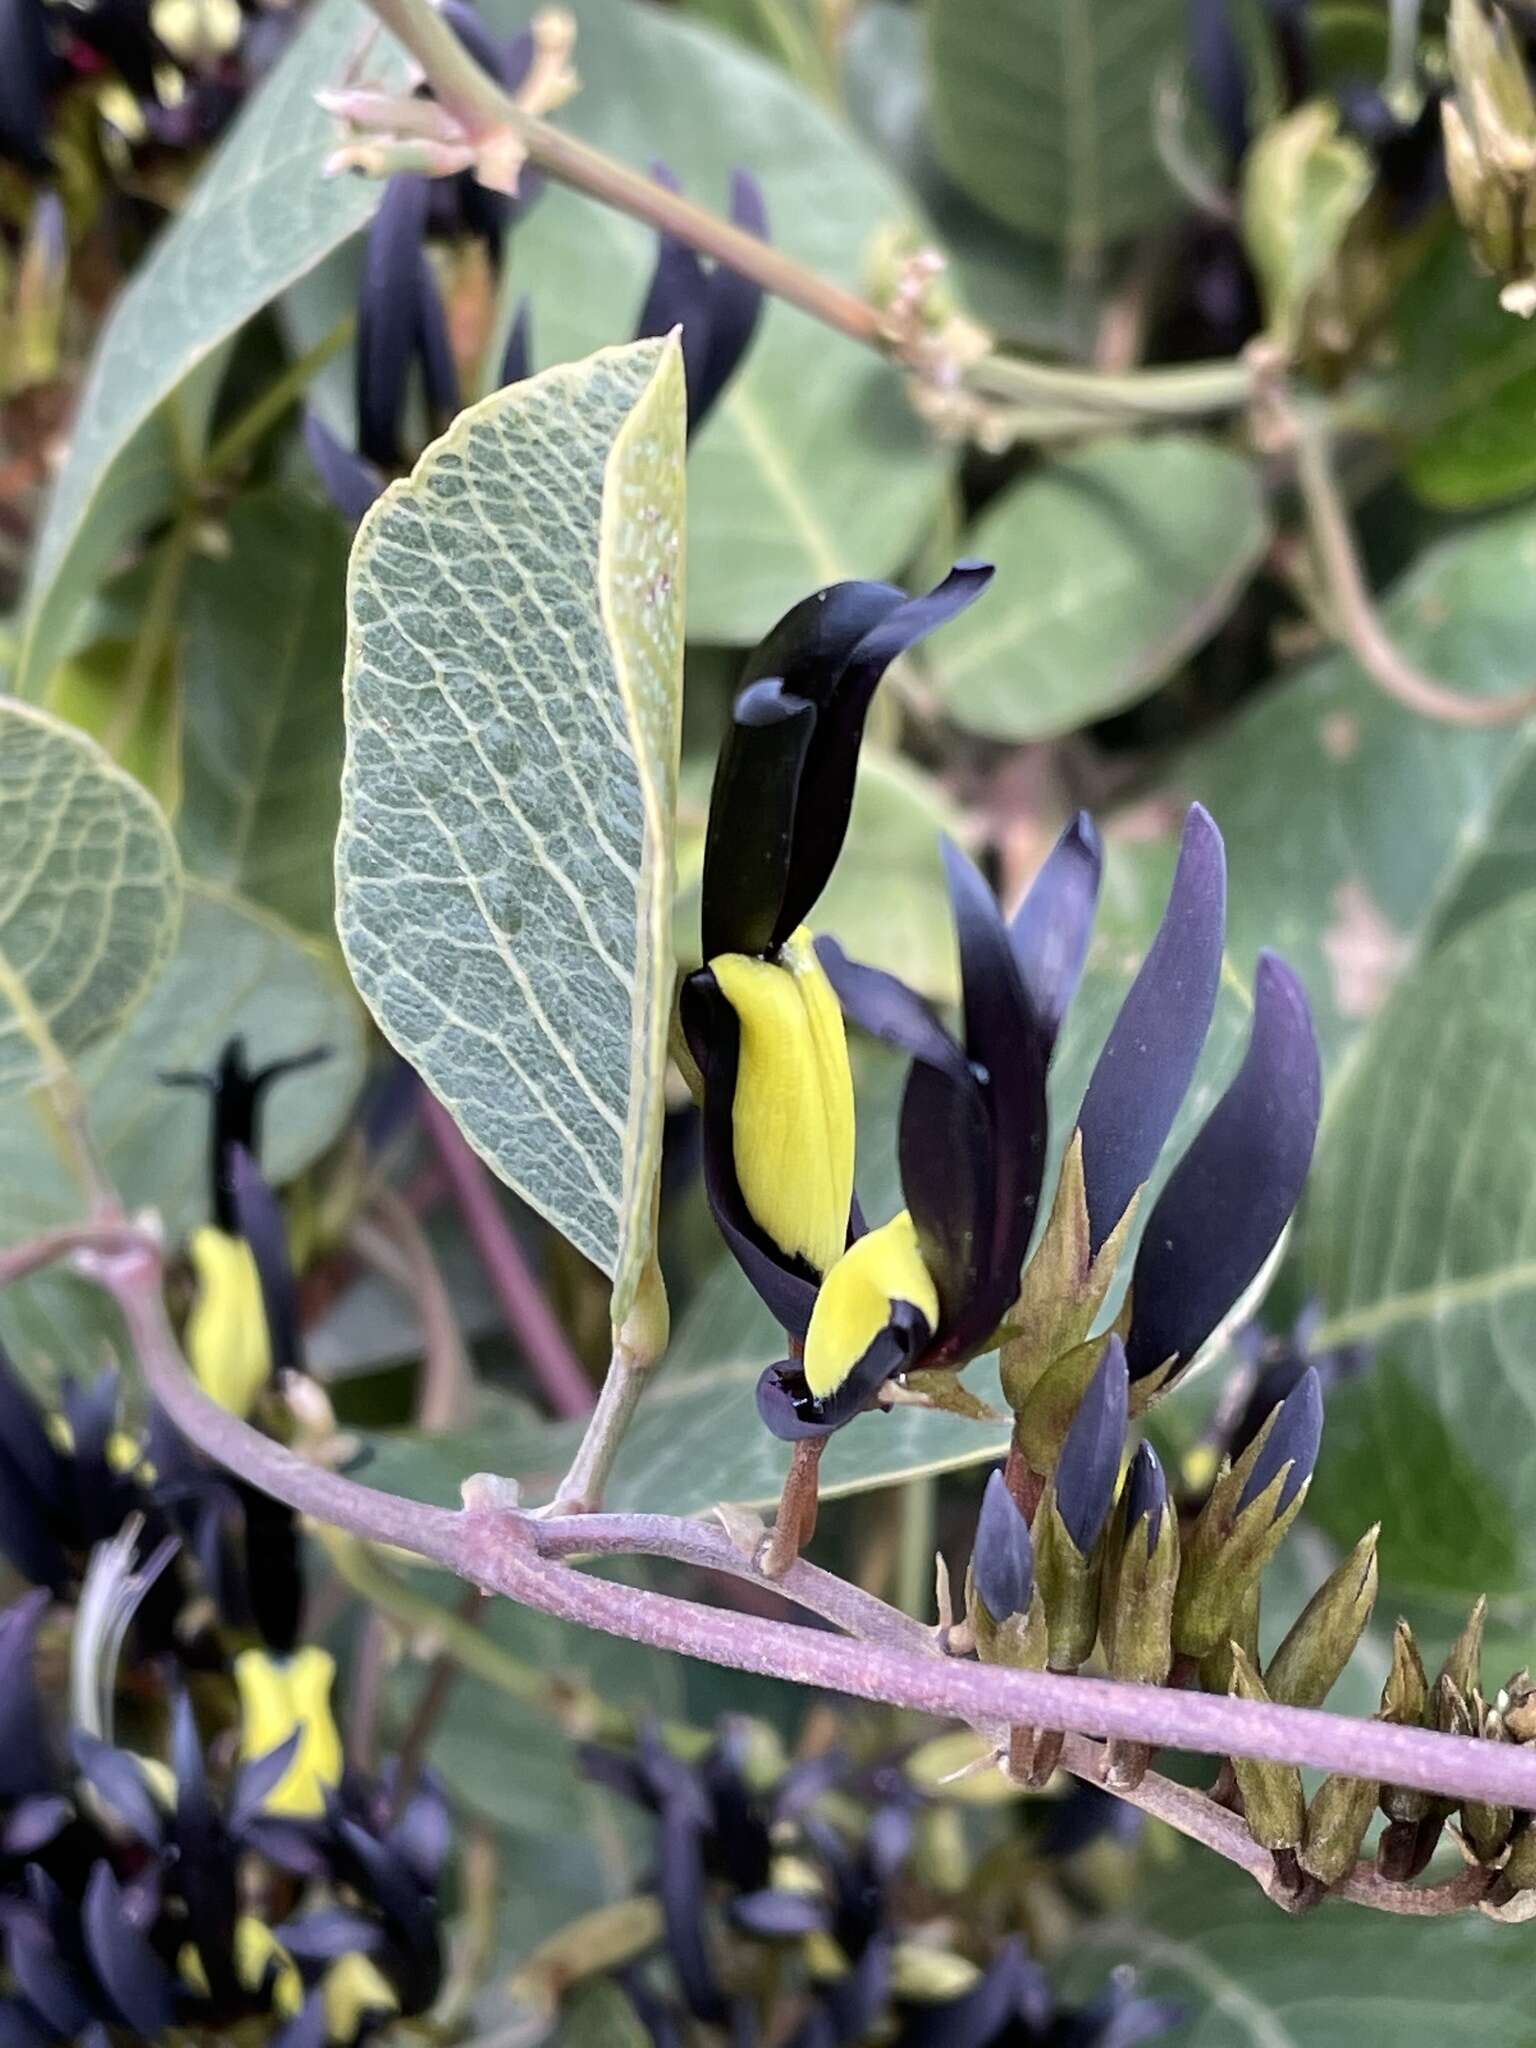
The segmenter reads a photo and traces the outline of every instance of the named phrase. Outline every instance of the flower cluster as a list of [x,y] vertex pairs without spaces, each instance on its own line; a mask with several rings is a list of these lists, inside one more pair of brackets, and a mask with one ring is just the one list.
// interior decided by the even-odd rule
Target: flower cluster
[[[687,2040],[690,2022],[727,2030],[732,2041],[783,2040],[798,2048],[837,2048],[878,2038],[905,2048],[1009,2048],[1026,2043],[1121,2048],[1163,2037],[1179,2015],[1118,1975],[1090,2007],[1064,2009],[1021,1938],[995,1931],[985,1889],[963,1845],[944,1859],[916,1853],[928,1801],[914,1788],[920,1773],[893,1762],[859,1770],[837,1751],[780,1770],[749,1723],[733,1723],[697,1762],[687,1763],[651,1732],[628,1754],[588,1751],[589,1773],[655,1816],[654,1885],[661,1931],[628,1954],[615,1972],[642,2026],[659,2048]],[[1105,1800],[1087,1791],[1050,1806],[1051,1819],[1038,1842],[1007,1834],[991,1845],[991,1864],[1075,1853],[1099,1829]]]

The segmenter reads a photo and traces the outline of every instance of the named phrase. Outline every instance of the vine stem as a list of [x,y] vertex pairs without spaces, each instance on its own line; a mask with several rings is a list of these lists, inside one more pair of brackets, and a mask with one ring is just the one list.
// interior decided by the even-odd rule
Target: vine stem
[[[818,1629],[725,1611],[578,1572],[560,1559],[566,1546],[593,1539],[585,1520],[573,1532],[523,1514],[485,1509],[449,1511],[401,1499],[307,1462],[210,1400],[181,1358],[163,1303],[159,1245],[147,1235],[125,1251],[116,1232],[112,1249],[76,1253],[76,1267],[108,1290],[120,1307],[148,1386],[177,1428],[201,1450],[296,1510],[374,1541],[392,1544],[441,1564],[470,1583],[549,1615],[699,1660],[962,1721],[997,1733],[1023,1722],[1220,1756],[1255,1757],[1371,1778],[1458,1799],[1536,1809],[1536,1750],[1349,1718],[1319,1711],[1087,1678],[964,1663],[889,1640],[848,1641]],[[642,1555],[652,1551],[657,1518],[608,1517],[608,1544]],[[798,1604],[819,1612],[818,1588],[796,1565],[777,1586]],[[760,1577],[722,1533],[713,1562],[738,1577]]]
[[783,251],[564,131],[520,105],[481,69],[428,0],[367,0],[374,15],[416,61],[434,95],[474,144],[507,135],[543,173],[686,243],[846,336],[943,383],[963,382],[977,394],[1014,404],[1083,407],[1091,417],[1188,417],[1242,409],[1251,396],[1251,371],[1243,361],[1224,361],[1118,375],[1040,364],[988,352],[963,365],[947,356],[941,337],[917,334],[857,293],[811,270]]

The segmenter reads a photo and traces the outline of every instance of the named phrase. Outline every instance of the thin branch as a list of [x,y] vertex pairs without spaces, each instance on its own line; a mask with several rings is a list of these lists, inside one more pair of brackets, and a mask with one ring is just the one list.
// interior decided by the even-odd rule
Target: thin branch
[[1404,708],[1424,718],[1461,728],[1484,729],[1514,725],[1536,713],[1536,686],[1490,698],[1469,696],[1419,667],[1394,642],[1376,606],[1363,570],[1349,512],[1333,471],[1328,427],[1320,413],[1297,405],[1280,373],[1272,373],[1263,398],[1271,446],[1294,451],[1296,478],[1325,602],[1328,623],[1373,681]]
[[37,1272],[81,1253],[109,1255],[145,1250],[157,1252],[156,1240],[139,1224],[102,1222],[56,1228],[0,1253],[0,1290],[23,1280]]
[[177,1427],[204,1451],[298,1511],[438,1561],[471,1583],[561,1619],[700,1660],[997,1729],[1019,1724],[1068,1729],[1219,1756],[1236,1755],[1287,1762],[1480,1802],[1536,1809],[1536,1751],[1409,1727],[1353,1720],[1321,1711],[1087,1678],[971,1664],[886,1644],[848,1642],[820,1630],[731,1613],[580,1573],[538,1553],[538,1521],[516,1513],[448,1511],[406,1501],[311,1465],[221,1408],[202,1392],[181,1358],[164,1312],[158,1259],[143,1251],[91,1260],[89,1270],[120,1304],[149,1386]]
[[594,1409],[594,1389],[544,1296],[505,1217],[485,1166],[471,1150],[449,1111],[424,1088],[422,1103],[422,1119],[469,1235],[511,1334],[521,1345],[530,1368],[557,1416],[568,1418],[586,1417]]

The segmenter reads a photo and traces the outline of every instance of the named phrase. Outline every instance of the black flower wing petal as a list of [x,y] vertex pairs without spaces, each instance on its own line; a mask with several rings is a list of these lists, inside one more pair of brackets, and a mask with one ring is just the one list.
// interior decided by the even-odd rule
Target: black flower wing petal
[[1054,1041],[1078,983],[1091,934],[1102,874],[1102,846],[1090,816],[1083,810],[1067,825],[1011,920],[1010,931],[1015,957],[1038,1019]]
[[706,962],[725,952],[764,954],[776,943],[789,881],[805,765],[818,717],[815,706],[774,679],[759,679],[739,693],[717,762],[710,804],[702,875],[701,914],[703,957]]

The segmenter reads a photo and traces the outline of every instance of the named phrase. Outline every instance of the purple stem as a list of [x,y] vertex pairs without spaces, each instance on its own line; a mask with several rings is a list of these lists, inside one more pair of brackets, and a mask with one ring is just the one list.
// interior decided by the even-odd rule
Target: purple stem
[[[553,1616],[712,1663],[968,1722],[996,1732],[1022,1723],[1205,1753],[1282,1761],[1486,1803],[1536,1810],[1536,1749],[1341,1717],[1327,1712],[1111,1681],[966,1663],[889,1640],[848,1641],[821,1630],[718,1610],[577,1572],[558,1560],[582,1546],[617,1550],[625,1532],[633,1554],[685,1555],[701,1563],[708,1545],[715,1567],[752,1580],[759,1576],[723,1533],[661,1517],[595,1517],[577,1527],[513,1512],[443,1510],[400,1499],[306,1462],[211,1401],[183,1362],[164,1311],[158,1247],[144,1238],[136,1251],[98,1254],[76,1263],[112,1293],[122,1311],[148,1384],[173,1421],[198,1447],[290,1506],[368,1539],[398,1545],[446,1566],[468,1582]],[[827,1597],[825,1576],[799,1564],[776,1587],[818,1613]],[[849,1619],[845,1588],[831,1599],[833,1621]],[[881,1625],[903,1637],[898,1616]]]
[[471,1148],[448,1110],[423,1085],[422,1116],[467,1229],[509,1329],[521,1343],[530,1366],[555,1413],[564,1418],[584,1418],[595,1406],[594,1386],[569,1345],[503,1213],[488,1172]]

